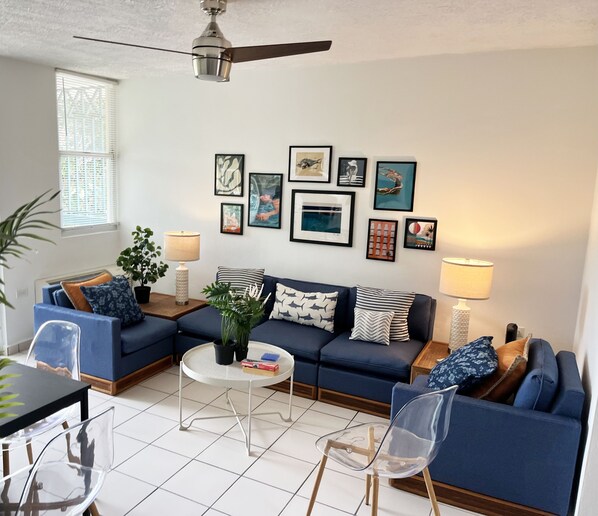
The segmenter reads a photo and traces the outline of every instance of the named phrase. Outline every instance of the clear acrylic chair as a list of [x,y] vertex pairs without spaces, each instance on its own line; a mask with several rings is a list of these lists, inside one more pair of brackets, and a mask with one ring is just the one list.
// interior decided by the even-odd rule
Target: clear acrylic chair
[[323,453],[306,516],[312,512],[327,460],[330,458],[352,470],[366,472],[366,505],[370,504],[370,491],[372,491],[372,516],[376,516],[378,504],[379,478],[407,478],[422,471],[435,516],[440,514],[428,468],[437,453],[448,432],[451,408],[457,385],[443,390],[431,392],[415,397],[403,406],[389,425],[381,423],[365,423],[321,437],[316,443],[317,449]]
[[71,427],[57,435],[46,445],[33,465],[22,469],[0,480],[0,512],[1,516],[12,515],[80,515],[88,510],[93,515],[99,515],[94,502],[113,463],[113,428],[114,406],[98,415]]
[[[30,346],[25,364],[34,367],[77,380],[80,379],[79,355],[80,329],[78,325],[65,321],[54,320],[45,322],[38,330]],[[4,477],[10,473],[9,448],[26,445],[29,463],[33,464],[33,454],[31,441],[46,432],[62,424],[63,428],[67,428],[66,421],[75,415],[77,410],[77,404],[57,412],[46,418],[41,420],[30,426],[6,437],[0,439],[2,445],[3,471]]]

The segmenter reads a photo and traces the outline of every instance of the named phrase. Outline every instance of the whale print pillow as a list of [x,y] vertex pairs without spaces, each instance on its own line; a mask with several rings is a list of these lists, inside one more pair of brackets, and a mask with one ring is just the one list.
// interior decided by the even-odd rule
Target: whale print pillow
[[338,292],[327,293],[313,292],[302,292],[278,283],[276,289],[275,303],[269,319],[276,319],[283,320],[309,326],[314,326],[330,332],[334,332],[334,319],[338,296]]

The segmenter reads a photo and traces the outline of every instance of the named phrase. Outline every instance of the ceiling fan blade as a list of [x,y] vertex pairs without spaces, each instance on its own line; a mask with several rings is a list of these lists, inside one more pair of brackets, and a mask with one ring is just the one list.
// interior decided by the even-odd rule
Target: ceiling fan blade
[[197,54],[189,52],[167,49],[155,47],[141,45],[107,40],[78,36],[73,36],[73,38],[78,39],[91,41],[118,45],[145,49],[174,53],[193,56]]
[[314,41],[312,42],[307,42],[269,45],[240,47],[236,47],[230,48],[225,51],[231,58],[232,62],[243,62],[259,60],[310,53],[326,51],[330,49],[332,41]]

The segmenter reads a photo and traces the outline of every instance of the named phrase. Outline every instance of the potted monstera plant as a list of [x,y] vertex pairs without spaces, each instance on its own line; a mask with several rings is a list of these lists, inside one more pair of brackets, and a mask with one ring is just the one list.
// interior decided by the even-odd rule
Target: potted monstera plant
[[151,239],[154,233],[150,228],[142,228],[138,225],[132,233],[133,239],[133,246],[128,247],[121,252],[116,263],[134,283],[138,281],[139,285],[134,287],[136,299],[139,304],[148,303],[150,298],[151,284],[155,283],[159,278],[164,277],[169,266],[158,259],[161,255],[161,247],[156,245]]
[[230,284],[217,281],[207,286],[203,290],[209,304],[219,310],[222,316],[221,331],[221,341],[215,343],[216,362],[222,365],[227,365],[233,362],[233,353],[237,361],[241,361],[247,357],[249,338],[251,330],[260,320],[263,316],[265,311],[265,305],[269,297],[262,298],[263,284],[260,289],[256,285],[246,288],[243,292],[232,289]]

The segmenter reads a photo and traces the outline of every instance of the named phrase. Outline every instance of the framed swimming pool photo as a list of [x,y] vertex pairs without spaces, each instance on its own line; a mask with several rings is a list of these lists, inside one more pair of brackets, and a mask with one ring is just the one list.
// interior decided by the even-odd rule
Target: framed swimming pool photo
[[274,173],[249,173],[249,209],[248,226],[281,229],[281,224],[282,181],[283,175]]
[[405,211],[409,212],[413,211],[416,171],[416,162],[408,162],[378,161],[376,165],[375,190],[374,201],[374,209],[379,210]]
[[352,247],[353,218],[355,199],[355,192],[342,192],[311,190],[292,190],[290,241]]

